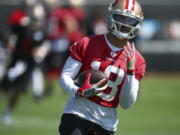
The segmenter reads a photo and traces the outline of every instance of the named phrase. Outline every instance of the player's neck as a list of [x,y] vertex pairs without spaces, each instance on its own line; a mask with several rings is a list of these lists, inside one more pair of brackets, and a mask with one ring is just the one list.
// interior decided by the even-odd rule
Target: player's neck
[[114,34],[109,33],[106,35],[109,42],[113,45],[119,48],[122,48],[127,44],[128,40],[126,39],[120,39],[113,35]]

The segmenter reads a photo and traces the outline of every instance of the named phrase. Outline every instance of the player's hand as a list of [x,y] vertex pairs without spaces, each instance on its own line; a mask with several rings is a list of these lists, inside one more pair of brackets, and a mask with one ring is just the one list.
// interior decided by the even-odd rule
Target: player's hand
[[107,88],[107,84],[100,88],[98,88],[107,82],[107,79],[103,79],[97,83],[92,85],[91,83],[90,85],[90,81],[91,73],[88,73],[86,76],[85,82],[84,83],[82,87],[77,90],[77,96],[80,97],[78,96],[83,97],[89,97],[94,96],[101,92],[105,89]]
[[124,53],[124,55],[127,59],[127,74],[132,74],[130,75],[135,74],[135,63],[136,59],[135,52],[135,47],[133,42],[132,44],[128,42],[128,43],[124,48],[123,55]]

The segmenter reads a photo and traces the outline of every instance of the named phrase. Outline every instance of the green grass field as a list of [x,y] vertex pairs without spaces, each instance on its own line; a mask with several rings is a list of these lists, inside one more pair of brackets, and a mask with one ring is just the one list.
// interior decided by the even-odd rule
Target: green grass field
[[[174,74],[167,75],[163,74],[159,75],[148,73],[142,81],[141,84],[139,97],[136,104],[131,108],[127,110],[122,110],[119,106],[118,110],[119,114],[119,126],[116,135],[180,135],[180,75]],[[58,128],[60,117],[67,99],[67,95],[59,88],[58,84],[54,84],[56,85],[56,89],[51,97],[45,99],[39,102],[35,102],[32,98],[32,94],[30,91],[22,96],[20,102],[17,107],[13,115],[13,121],[12,125],[7,126],[0,123],[0,135],[58,135]],[[5,100],[4,98],[0,100],[0,113],[5,105]]]

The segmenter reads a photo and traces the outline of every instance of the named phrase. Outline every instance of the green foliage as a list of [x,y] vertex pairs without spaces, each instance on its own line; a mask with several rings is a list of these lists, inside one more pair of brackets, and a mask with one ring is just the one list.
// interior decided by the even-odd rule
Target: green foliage
[[[132,108],[125,110],[118,108],[119,116],[119,126],[116,135],[180,135],[180,97],[179,99],[180,91],[180,76],[173,77],[169,75],[155,75],[157,76],[150,75],[146,75],[144,79],[141,82],[140,92],[139,97],[136,103]],[[13,118],[13,123],[8,126],[0,123],[0,135],[58,135],[58,128],[60,121],[60,117],[68,97],[58,85],[59,84],[55,84],[55,90],[52,96],[44,98],[44,99],[38,102],[34,101],[32,97],[32,93],[30,90],[27,94],[22,95],[19,103],[15,111],[12,116]],[[0,100],[0,111],[1,113],[5,105],[5,98]]]

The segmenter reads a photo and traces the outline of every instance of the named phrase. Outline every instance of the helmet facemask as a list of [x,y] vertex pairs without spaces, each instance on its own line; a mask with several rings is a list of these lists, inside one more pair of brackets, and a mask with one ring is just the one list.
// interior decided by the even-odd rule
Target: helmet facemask
[[110,5],[108,11],[109,9],[109,13],[107,19],[107,27],[109,31],[110,32],[118,38],[121,39],[130,39],[136,36],[137,33],[140,28],[141,25],[140,24],[143,19],[143,14],[139,3],[135,0],[114,0]]
[[111,11],[108,15],[107,26],[108,26],[108,30],[114,35],[120,39],[129,39],[135,37],[140,27],[140,20],[135,18],[130,17],[126,15],[116,13]]

